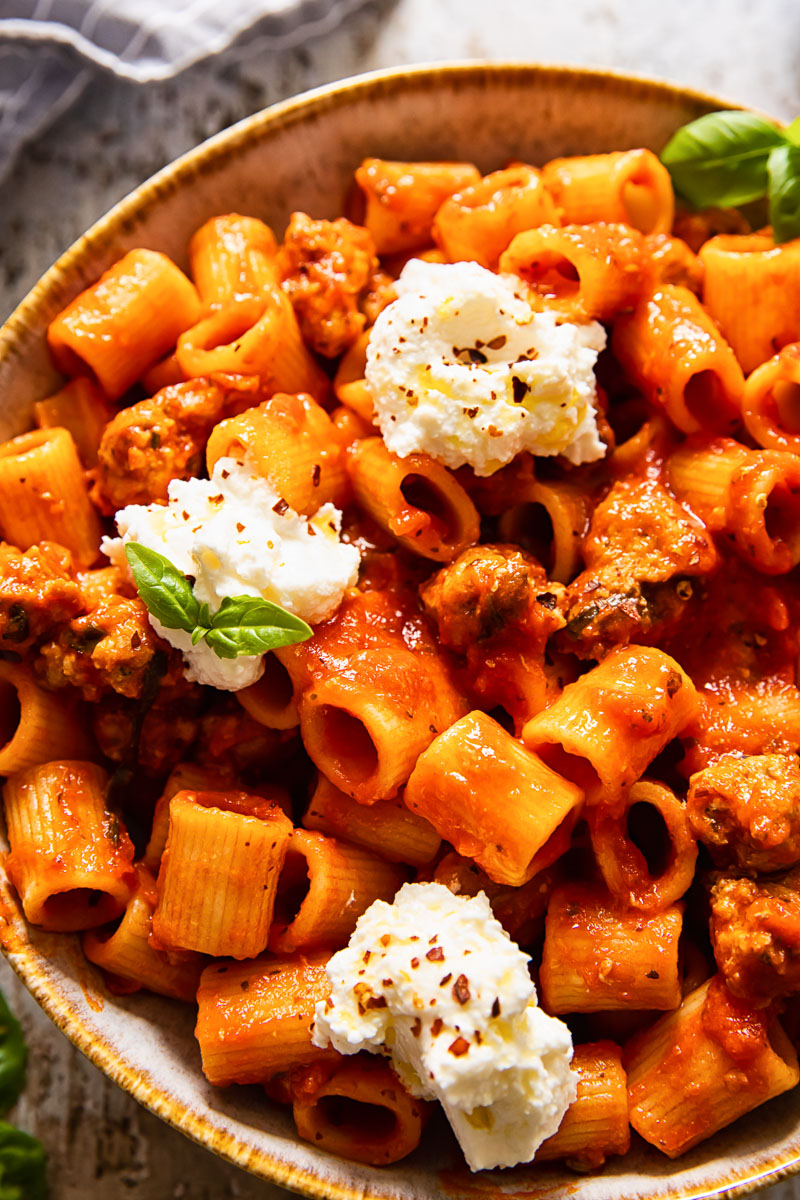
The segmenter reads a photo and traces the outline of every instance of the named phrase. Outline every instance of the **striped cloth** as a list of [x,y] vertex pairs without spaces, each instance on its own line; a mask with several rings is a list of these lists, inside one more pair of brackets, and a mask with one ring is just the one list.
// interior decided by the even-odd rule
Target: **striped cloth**
[[167,79],[209,56],[229,50],[234,60],[287,49],[310,37],[328,32],[365,0],[0,0],[0,180],[9,169],[23,144],[45,130],[78,97],[92,77],[104,70],[140,84]]

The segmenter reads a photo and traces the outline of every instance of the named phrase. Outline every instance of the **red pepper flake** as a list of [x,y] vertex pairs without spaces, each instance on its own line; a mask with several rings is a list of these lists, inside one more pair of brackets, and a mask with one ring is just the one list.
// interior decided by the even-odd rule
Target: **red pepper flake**
[[467,408],[466,407],[462,408],[463,413],[470,419],[474,419],[478,415],[479,409],[478,405],[473,407]]
[[474,1035],[475,1040],[478,1045],[482,1044],[482,1036],[480,1030],[475,1030]]
[[310,523],[307,523],[307,528],[309,536],[316,536],[316,531]]
[[389,987],[393,986],[393,982],[392,978],[382,979],[382,986]]
[[507,337],[501,334],[493,338],[487,343],[487,347],[493,350],[500,350],[506,345]]
[[366,1001],[365,1006],[366,1009],[378,1009],[387,1007],[387,1002],[385,996],[374,996]]
[[183,510],[181,514],[182,518],[184,521],[188,521],[190,518],[190,514],[184,510]]
[[365,965],[369,963],[371,956],[371,951],[366,950],[362,956],[362,960]]
[[436,961],[444,961],[444,952],[442,947],[436,946],[426,953],[426,959],[433,962]]
[[415,1037],[419,1037],[421,1032],[421,1022],[418,1017],[414,1022],[411,1027],[411,1034]]
[[452,1042],[448,1048],[448,1051],[455,1056],[458,1057],[462,1056],[468,1052],[469,1048],[469,1042],[462,1036],[460,1036]]
[[516,376],[512,376],[512,380],[513,398],[515,403],[521,403],[531,388],[527,383]]
[[501,1013],[501,1008],[499,998],[495,998],[491,1011],[491,1016],[495,1018],[499,1017]]
[[237,532],[242,533],[245,529],[245,525],[240,522],[237,522],[236,525]]
[[218,505],[224,502],[224,494],[219,494],[209,498],[209,502]]
[[221,477],[224,479],[228,479],[230,475],[230,473],[227,469],[223,469],[221,472]]
[[390,934],[383,934],[379,940],[381,945],[385,947],[389,946],[392,940]]
[[462,973],[453,985],[452,992],[454,998],[459,1004],[464,1005],[470,1000],[471,996],[468,978]]
[[139,648],[141,644],[141,636],[138,632],[134,632],[130,638],[130,642],[131,648],[135,650]]
[[285,514],[289,510],[289,505],[285,499],[280,498],[274,506],[273,504],[273,510],[276,514],[281,515]]
[[440,987],[446,985],[452,977],[452,971],[442,978],[440,982]]
[[436,1037],[440,1034],[443,1027],[443,1022],[442,1018],[436,1018],[432,1024],[431,1029],[431,1036]]
[[320,483],[321,475],[321,464],[314,464],[312,471],[312,483],[314,487],[318,487]]
[[419,958],[415,957],[410,960],[411,969],[417,969],[420,964]]

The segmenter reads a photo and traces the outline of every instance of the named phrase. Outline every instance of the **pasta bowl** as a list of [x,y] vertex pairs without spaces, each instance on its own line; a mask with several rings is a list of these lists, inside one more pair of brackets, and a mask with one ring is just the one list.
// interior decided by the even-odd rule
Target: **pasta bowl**
[[[677,127],[705,112],[730,105],[711,97],[639,78],[559,67],[472,64],[387,71],[323,88],[253,116],[167,167],[115,207],[49,270],[0,332],[0,436],[5,439],[30,427],[32,403],[53,391],[59,382],[46,348],[45,329],[70,300],[131,247],[162,250],[185,266],[187,238],[209,216],[234,210],[260,217],[280,232],[296,208],[320,217],[337,217],[354,168],[368,154],[390,159],[470,159],[484,172],[516,159],[539,164],[552,156],[646,146],[658,151]],[[800,1096],[793,1092],[759,1109],[675,1162],[641,1143],[597,1174],[581,1177],[551,1164],[469,1175],[453,1140],[433,1132],[410,1160],[381,1170],[343,1161],[299,1140],[288,1116],[269,1103],[259,1087],[213,1090],[201,1072],[191,1009],[148,995],[112,996],[71,937],[46,933],[26,925],[14,888],[0,872],[0,938],[9,961],[53,1021],[106,1074],[156,1114],[209,1149],[257,1175],[310,1196],[396,1198],[528,1196],[598,1200],[744,1194],[800,1169]]]

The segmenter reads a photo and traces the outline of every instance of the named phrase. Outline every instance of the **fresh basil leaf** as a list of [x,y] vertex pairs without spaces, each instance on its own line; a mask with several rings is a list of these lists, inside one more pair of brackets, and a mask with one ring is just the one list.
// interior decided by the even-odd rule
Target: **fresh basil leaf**
[[769,216],[775,242],[780,243],[800,236],[800,145],[787,143],[773,149],[769,157],[767,166],[769,185]]
[[239,596],[223,598],[219,608],[212,616],[212,628],[229,628],[239,626],[271,626],[284,630],[298,632],[301,636],[299,640],[304,640],[313,635],[311,628],[305,621],[280,606],[260,597]]
[[24,1086],[27,1060],[27,1049],[20,1023],[10,1010],[3,994],[0,991],[0,1113],[5,1114],[16,1102]]
[[47,1193],[46,1174],[47,1157],[41,1143],[34,1137],[0,1120],[0,1200],[46,1200]]
[[661,154],[661,160],[670,172],[675,188],[689,203],[698,208],[713,206],[732,207],[748,203],[765,195],[767,190],[767,161],[771,151],[785,142],[784,134],[772,124],[757,114],[733,110],[708,114],[680,128],[668,142]]
[[784,131],[784,135],[786,139],[793,144],[800,145],[800,116],[797,116]]
[[166,628],[179,629],[192,633],[197,625],[200,606],[194,595],[191,582],[161,554],[137,543],[131,542],[126,545],[125,551],[140,596],[153,616]]
[[308,624],[276,604],[257,597],[225,597],[212,619],[212,627],[206,636],[207,643],[220,658],[234,658],[240,655],[258,655],[277,648],[307,640],[314,633]]

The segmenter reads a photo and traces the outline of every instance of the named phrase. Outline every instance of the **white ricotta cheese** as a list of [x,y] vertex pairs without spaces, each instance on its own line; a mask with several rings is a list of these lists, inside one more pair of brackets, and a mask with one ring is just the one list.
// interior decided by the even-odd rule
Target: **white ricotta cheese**
[[379,314],[370,336],[367,353],[366,379],[372,395],[381,432],[388,448],[402,457],[421,450],[452,469],[468,463],[479,476],[490,475],[525,449],[538,456],[564,455],[572,464],[594,461],[606,452],[596,427],[594,366],[606,334],[599,323],[573,324],[551,313],[534,311],[525,294],[525,284],[513,276],[495,274],[474,263],[439,264],[409,260],[397,282],[398,298]]
[[568,1026],[538,1009],[535,987],[528,972],[528,957],[513,943],[494,916],[484,892],[473,898],[456,896],[440,883],[404,884],[391,904],[377,900],[361,917],[347,947],[334,955],[326,968],[333,988],[330,999],[316,1005],[314,1040],[319,1047],[331,1044],[342,1054],[353,1054],[363,1049],[388,1055],[401,1080],[413,1095],[440,1100],[472,1171],[530,1161],[541,1142],[554,1133],[576,1093],[576,1077],[570,1069],[572,1042]]
[[[219,459],[210,479],[173,480],[168,487],[168,504],[129,505],[115,514],[119,538],[103,538],[102,549],[114,563],[128,570],[123,546],[132,540],[164,555],[180,571],[194,578],[195,596],[215,610],[225,596],[258,596],[275,603],[314,625],[334,614],[348,588],[356,583],[360,558],[357,548],[340,542],[341,512],[328,502],[309,519],[287,507],[271,483],[248,466],[231,459]],[[189,679],[225,690],[237,690],[256,681],[263,671],[263,655],[221,659],[203,642],[192,648],[190,634],[164,627],[151,615],[149,620],[160,636],[184,653]]]

